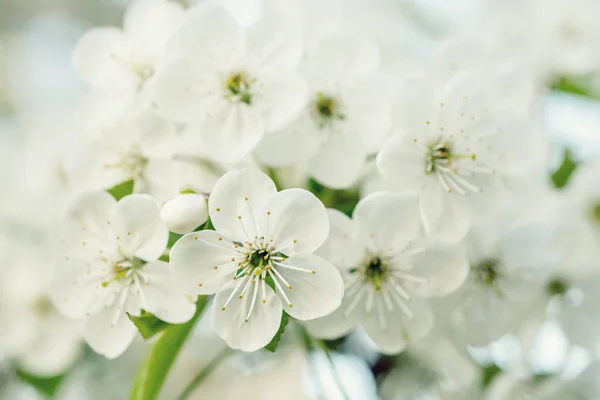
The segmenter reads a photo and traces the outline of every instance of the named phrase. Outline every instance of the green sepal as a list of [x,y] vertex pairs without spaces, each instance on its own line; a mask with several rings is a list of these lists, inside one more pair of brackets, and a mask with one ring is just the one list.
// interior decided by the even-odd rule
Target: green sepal
[[574,159],[572,153],[569,149],[565,149],[562,163],[560,167],[553,173],[551,178],[553,183],[556,188],[563,188],[569,181],[573,173],[578,166],[579,162]]
[[111,188],[106,190],[110,194],[114,197],[117,201],[124,197],[133,193],[134,184],[134,180],[129,180],[116,185]]
[[52,398],[60,385],[66,374],[59,375],[50,377],[42,377],[31,374],[21,369],[17,369],[16,372],[17,376],[25,383],[35,388],[39,392],[47,397]]
[[128,318],[132,321],[137,328],[143,338],[147,340],[148,339],[170,327],[173,325],[161,320],[152,314],[143,310],[140,316],[133,316],[127,313]]
[[282,315],[279,328],[277,332],[269,344],[268,344],[263,348],[274,353],[277,349],[278,345],[281,340],[286,328],[289,323],[289,315],[284,311],[282,311]]

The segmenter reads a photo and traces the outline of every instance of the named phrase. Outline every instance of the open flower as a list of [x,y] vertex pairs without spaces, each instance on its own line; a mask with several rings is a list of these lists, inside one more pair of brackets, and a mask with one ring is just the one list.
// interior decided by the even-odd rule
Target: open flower
[[378,72],[380,56],[377,46],[367,36],[344,33],[329,36],[319,41],[313,50],[309,52],[301,68],[309,86],[310,94],[308,103],[298,118],[279,131],[265,137],[257,149],[257,156],[267,164],[277,166],[308,162],[309,171],[320,183],[333,188],[345,188],[355,183],[364,169],[368,154],[377,152],[391,125],[391,102],[394,92],[389,80]]
[[216,184],[209,199],[209,213],[216,231],[207,230],[187,234],[174,245],[171,254],[171,268],[175,277],[186,284],[189,292],[206,295],[215,293],[213,321],[216,332],[233,348],[249,351],[257,350],[269,343],[279,327],[282,310],[298,320],[308,320],[325,316],[339,307],[343,293],[343,284],[340,274],[332,264],[318,256],[312,254],[325,240],[329,232],[327,213],[321,202],[309,192],[301,189],[289,189],[278,192],[272,180],[259,170],[243,169],[225,174]]
[[75,71],[78,76],[93,87],[114,88],[124,86],[134,90],[138,90],[153,77],[165,56],[165,45],[182,20],[184,11],[180,5],[174,2],[163,0],[138,0],[130,6],[124,16],[123,29],[112,27],[104,27],[91,29],[79,40],[73,54],[72,59]]
[[294,118],[304,104],[306,96],[306,86],[303,79],[294,70],[303,52],[297,34],[282,22],[269,18],[262,19],[246,31],[241,28],[233,17],[220,7],[203,4],[190,11],[182,26],[175,34],[169,44],[169,51],[175,62],[157,77],[156,98],[160,111],[174,120],[199,127],[195,137],[207,147],[214,158],[224,162],[237,161],[252,151],[264,134],[279,128]]
[[471,224],[469,211],[496,199],[491,196],[481,197],[480,192],[495,189],[500,178],[528,172],[538,159],[530,154],[540,145],[530,123],[504,112],[502,101],[489,83],[483,83],[468,73],[462,72],[454,75],[445,85],[438,86],[426,79],[409,79],[401,88],[395,104],[395,113],[399,132],[384,145],[377,158],[377,166],[384,179],[397,185],[401,191],[418,195],[423,225],[427,234],[437,240],[456,243],[464,238]]
[[93,349],[111,359],[122,354],[135,337],[137,330],[125,313],[138,316],[142,310],[152,313],[162,320],[172,323],[181,323],[190,319],[196,310],[193,301],[181,293],[173,283],[167,262],[157,260],[164,252],[168,239],[168,231],[161,219],[157,202],[149,195],[129,195],[118,202],[109,194],[102,191],[90,191],[82,194],[74,200],[68,208],[63,221],[66,249],[64,264],[58,269],[52,294],[53,302],[62,313],[71,318],[85,318],[85,339]]
[[422,245],[417,199],[413,196],[384,192],[368,196],[359,202],[353,214],[353,221],[337,210],[329,210],[332,231],[328,239],[319,251],[325,258],[335,264],[342,273],[345,284],[345,293],[342,307],[327,317],[306,323],[309,330],[315,336],[330,339],[341,337],[360,324],[383,353],[392,354],[402,352],[409,342],[419,340],[427,334],[433,325],[433,315],[425,303],[418,300],[412,301],[415,293],[431,296],[448,294],[462,284],[468,272],[468,264],[461,251]]

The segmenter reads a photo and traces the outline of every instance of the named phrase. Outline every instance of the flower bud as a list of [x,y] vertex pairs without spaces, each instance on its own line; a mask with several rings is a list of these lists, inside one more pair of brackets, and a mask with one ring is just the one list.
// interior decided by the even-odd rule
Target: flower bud
[[161,212],[161,217],[171,232],[182,234],[189,233],[199,226],[206,222],[208,218],[207,202],[204,196],[197,194],[181,194],[176,197],[166,202],[163,206]]

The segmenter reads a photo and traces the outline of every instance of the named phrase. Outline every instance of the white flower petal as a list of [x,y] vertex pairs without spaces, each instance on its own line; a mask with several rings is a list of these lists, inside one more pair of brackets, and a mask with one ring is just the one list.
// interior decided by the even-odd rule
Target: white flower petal
[[314,178],[326,186],[338,189],[347,188],[356,182],[363,171],[366,164],[366,151],[355,136],[341,132],[333,132],[323,144],[315,156],[310,160],[309,169]]
[[58,315],[48,315],[44,318],[38,320],[37,336],[33,342],[29,342],[28,348],[25,352],[18,360],[19,367],[29,372],[38,376],[56,376],[65,372],[78,358],[81,354],[83,349],[82,332],[83,326],[80,321],[71,321],[65,320]]
[[88,317],[85,324],[84,337],[91,348],[96,352],[103,355],[107,358],[112,359],[120,356],[129,346],[137,335],[137,329],[127,316],[124,310],[119,312],[119,317],[115,320],[115,316],[117,312],[115,308],[110,307],[97,314]]
[[353,219],[355,223],[356,235],[361,244],[367,247],[375,254],[389,252],[395,253],[405,247],[412,241],[418,238],[421,232],[421,220],[419,214],[419,205],[417,196],[388,192],[381,192],[364,197],[357,205],[353,214]]
[[122,198],[113,209],[111,215],[111,225],[118,236],[118,245],[122,252],[127,256],[134,256],[142,259],[148,261],[156,260],[162,255],[166,247],[168,240],[168,229],[161,219],[158,204],[155,199],[148,195],[134,194]]
[[306,328],[311,335],[317,338],[331,340],[339,338],[347,334],[355,328],[359,322],[358,313],[351,313],[346,316],[346,310],[349,303],[349,299],[345,299],[340,307],[327,316],[307,321],[303,323]]
[[290,72],[284,73],[270,70],[267,70],[256,77],[258,83],[256,91],[252,96],[252,106],[260,109],[265,121],[265,128],[267,133],[283,127],[290,123],[300,112],[305,107],[308,96],[308,91],[307,86],[303,78],[298,74],[294,72]]
[[219,109],[226,102],[219,75],[212,70],[204,68],[202,64],[195,60],[180,60],[173,63],[157,76],[153,88],[158,108],[161,113],[178,122],[192,122],[200,120],[206,115]]
[[62,222],[63,230],[66,241],[80,244],[76,242],[86,243],[85,246],[98,250],[106,251],[110,251],[114,249],[116,245],[116,236],[113,229],[109,223],[110,219],[111,211],[116,204],[116,200],[108,193],[104,191],[96,190],[98,191],[87,191],[76,196],[66,209]]
[[[247,295],[240,299],[234,296],[224,311],[223,308],[235,286],[235,282],[231,282],[227,288],[217,293],[213,301],[214,308],[212,316],[213,326],[217,334],[226,341],[231,348],[249,352],[258,350],[269,343],[279,328],[282,314],[282,308],[281,303],[271,288],[267,286],[265,302],[262,302],[262,295],[255,300],[251,315],[247,317],[255,297]],[[248,289],[253,291],[254,287]],[[259,280],[254,284],[259,284]]]
[[78,41],[72,55],[72,61],[74,69],[78,76],[87,82],[92,85],[100,85],[116,75],[127,73],[127,61],[129,57],[129,51],[124,33],[120,29],[104,27],[89,30]]
[[232,103],[224,101],[219,109],[207,115],[202,123],[200,135],[202,142],[206,147],[209,152],[210,157],[225,163],[238,161],[249,153],[253,151],[265,132],[265,123],[259,108],[254,106],[239,102]]
[[426,189],[419,195],[420,203],[420,210],[424,228],[429,236],[444,243],[456,243],[464,238],[471,224],[469,212],[465,206],[461,204],[457,204],[452,196],[456,196],[446,192],[436,181],[431,184],[427,185]]
[[254,62],[261,65],[274,68],[287,69],[295,69],[299,63],[304,51],[300,29],[294,24],[287,19],[277,15],[269,15],[259,20],[248,29],[246,33],[247,37],[248,51],[249,55]]
[[[287,313],[298,320],[310,320],[328,315],[340,306],[344,292],[344,285],[339,271],[327,261],[316,255],[309,255],[304,257],[291,257],[279,264],[284,265],[276,267],[279,273],[292,289],[280,282],[285,295],[278,293]],[[284,267],[287,266],[300,268],[306,271],[299,271]]]
[[69,318],[83,318],[89,313],[97,312],[106,302],[110,292],[101,286],[102,278],[96,277],[92,275],[88,276],[87,271],[91,269],[86,264],[88,262],[71,260],[57,268],[56,275],[52,286],[51,297],[53,303],[61,313]]
[[[433,314],[429,307],[422,301],[414,301],[410,303],[410,308],[414,316],[411,320],[409,317],[397,307],[392,311],[384,310],[385,324],[382,325],[381,318],[373,307],[370,313],[366,313],[363,322],[363,326],[368,335],[375,343],[382,353],[391,355],[401,353],[410,342],[415,342],[423,338],[429,333],[433,326],[434,320]],[[381,297],[376,294],[375,302],[380,302],[379,307],[385,307],[385,303]]]
[[271,196],[262,207],[257,221],[260,228],[259,232],[269,240],[273,239],[275,248],[288,255],[312,253],[323,244],[329,232],[329,223],[324,205],[311,193],[302,189],[293,188],[284,190]]
[[200,294],[212,294],[218,292],[224,284],[230,282],[239,267],[237,262],[231,261],[238,255],[232,242],[221,234],[215,231],[206,230],[198,232],[193,232],[184,236],[176,242],[171,251],[170,260],[170,268],[177,282],[185,286],[185,292]]
[[377,157],[377,167],[379,172],[383,177],[387,181],[397,184],[401,190],[413,193],[417,193],[422,190],[428,178],[425,172],[426,167],[425,158],[425,148],[420,139],[414,140],[417,137],[411,137],[407,133],[402,135],[393,137],[384,144]]
[[137,0],[128,7],[123,18],[123,25],[126,32],[140,42],[146,44],[152,43],[154,47],[161,50],[174,31],[178,28],[182,21],[184,13],[183,7],[179,4],[174,2],[163,0]]
[[168,263],[160,261],[154,261],[143,266],[142,271],[148,283],[142,287],[144,296],[148,305],[148,312],[167,322],[176,324],[185,322],[192,318],[195,312],[196,307],[191,296],[185,296],[181,286],[175,283],[170,271]]
[[346,84],[361,76],[365,76],[375,71],[379,64],[380,60],[379,48],[366,36],[350,34],[337,34],[322,39],[313,50],[307,56],[308,61],[305,66],[304,71],[311,84],[317,87],[330,87],[339,84]]
[[427,283],[413,283],[405,282],[405,284],[410,286],[413,291],[424,297],[438,297],[445,296],[457,290],[465,281],[469,273],[469,269],[470,265],[461,246],[440,245],[427,248],[427,252],[414,259],[414,269],[411,273],[425,278]]
[[183,24],[175,33],[169,42],[168,49],[170,58],[193,57],[207,65],[217,66],[229,65],[243,54],[245,47],[245,39],[242,31],[237,22],[224,8],[211,4],[200,4],[187,11]]
[[216,230],[225,234],[235,240],[253,240],[257,233],[257,219],[264,205],[277,190],[272,180],[265,174],[257,170],[245,168],[241,170],[231,171],[222,176],[215,185],[209,199],[209,213],[213,224]]
[[437,129],[437,116],[436,112],[438,108],[435,104],[435,89],[433,84],[430,80],[419,77],[415,77],[409,79],[402,83],[398,91],[398,96],[393,100],[392,111],[394,126],[399,126],[402,131],[407,131],[415,134],[419,133],[419,137],[423,137],[421,133]]
[[313,123],[309,115],[303,115],[282,129],[266,134],[258,145],[255,153],[259,160],[268,165],[275,166],[285,166],[307,162],[312,156],[316,154],[322,141],[318,136],[312,133],[319,133]]
[[357,245],[354,229],[354,224],[352,220],[340,211],[333,209],[327,209],[330,226],[330,231],[326,242],[314,253],[333,263],[338,269],[342,270],[348,267],[353,267],[363,260],[365,255],[362,247]]

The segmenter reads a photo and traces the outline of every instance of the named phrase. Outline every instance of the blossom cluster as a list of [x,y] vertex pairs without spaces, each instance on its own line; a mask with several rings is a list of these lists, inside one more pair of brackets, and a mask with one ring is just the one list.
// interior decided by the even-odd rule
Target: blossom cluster
[[[262,16],[250,22],[216,1],[186,7],[168,0],[137,0],[128,7],[121,27],[93,27],[80,38],[72,54],[73,69],[88,88],[69,121],[52,135],[34,133],[14,151],[0,152],[9,165],[25,165],[24,170],[0,175],[4,187],[16,187],[26,179],[30,184],[2,199],[6,247],[0,240],[0,355],[34,376],[59,376],[84,359],[83,344],[109,359],[127,356],[126,350],[147,337],[143,327],[159,328],[163,338],[175,328],[195,323],[208,301],[204,320],[218,348],[230,348],[240,354],[283,345],[293,355],[294,348],[341,343],[359,354],[373,351],[372,368],[385,357],[396,362],[379,381],[382,398],[504,399],[537,398],[594,398],[594,365],[570,380],[556,374],[540,384],[526,354],[548,321],[559,327],[571,347],[593,354],[600,338],[598,243],[600,239],[600,163],[591,159],[566,177],[564,167],[551,180],[556,144],[550,140],[542,113],[548,89],[558,79],[595,72],[600,63],[599,28],[591,16],[600,6],[590,1],[558,1],[550,8],[542,1],[494,2],[472,27],[434,40],[416,29],[409,15],[391,13],[388,2],[263,1]],[[490,387],[481,388],[476,350],[508,336],[516,338],[523,352]],[[186,356],[209,360],[212,351],[201,344]]]

